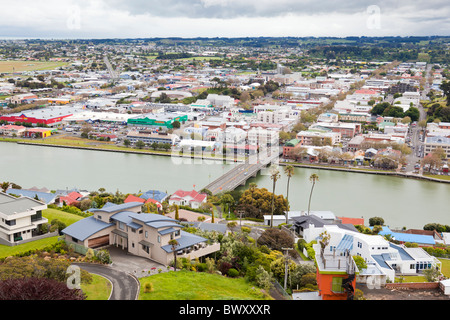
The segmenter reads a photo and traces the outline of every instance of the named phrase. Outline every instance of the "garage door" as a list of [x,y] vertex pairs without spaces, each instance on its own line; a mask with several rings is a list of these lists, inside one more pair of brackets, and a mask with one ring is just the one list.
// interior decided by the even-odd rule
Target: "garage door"
[[93,248],[101,247],[102,246],[109,245],[109,235],[105,235],[97,238],[95,238],[88,240],[88,247]]

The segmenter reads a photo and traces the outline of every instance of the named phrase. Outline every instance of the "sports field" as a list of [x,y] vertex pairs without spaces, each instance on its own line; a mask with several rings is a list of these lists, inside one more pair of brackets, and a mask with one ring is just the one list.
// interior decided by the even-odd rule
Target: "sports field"
[[8,61],[0,61],[0,73],[8,73],[28,71],[51,70],[68,64],[64,62],[52,61],[26,61],[10,60]]

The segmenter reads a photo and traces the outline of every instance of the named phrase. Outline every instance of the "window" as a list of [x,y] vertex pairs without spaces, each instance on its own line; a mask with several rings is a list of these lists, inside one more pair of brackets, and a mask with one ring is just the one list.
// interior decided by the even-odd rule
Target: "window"
[[14,219],[12,220],[7,220],[5,221],[6,225],[12,226],[16,225],[16,220]]
[[332,289],[331,287],[332,292],[338,293],[342,293],[344,292],[344,288],[342,286],[342,282],[343,278],[341,277],[334,277],[332,280]]
[[148,238],[148,231],[145,231],[145,238]]
[[158,243],[160,243],[161,242],[161,238],[158,234]]
[[99,220],[103,220],[102,219],[101,215],[97,215],[97,217]]
[[124,223],[123,222],[119,222],[119,228],[120,230],[124,230]]

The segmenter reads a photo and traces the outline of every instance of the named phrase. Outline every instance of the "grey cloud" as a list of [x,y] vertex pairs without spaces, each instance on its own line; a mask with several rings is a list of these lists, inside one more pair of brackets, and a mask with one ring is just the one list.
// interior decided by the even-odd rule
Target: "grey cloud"
[[440,10],[449,6],[448,0],[421,1],[415,0],[411,1],[393,0],[380,0],[376,1],[370,0],[350,0],[344,1],[328,0],[324,1],[310,0],[283,0],[279,1],[273,0],[170,0],[163,1],[151,0],[131,0],[127,1],[117,0],[109,0],[107,5],[127,11],[133,14],[148,14],[160,17],[216,18],[225,19],[244,17],[254,18],[255,17],[273,17],[282,16],[290,13],[295,14],[304,14],[308,15],[317,14],[326,14],[341,13],[348,14],[365,12],[368,7],[372,5],[378,6],[382,12],[391,12],[396,11],[400,13],[403,10],[420,13],[420,11],[428,9]]

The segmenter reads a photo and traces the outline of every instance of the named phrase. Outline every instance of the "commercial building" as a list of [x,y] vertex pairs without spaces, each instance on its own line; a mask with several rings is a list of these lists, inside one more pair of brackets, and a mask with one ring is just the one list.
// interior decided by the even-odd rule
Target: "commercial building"
[[438,136],[429,136],[425,138],[424,147],[424,156],[432,152],[438,148],[442,148],[444,150],[446,157],[446,159],[450,159],[450,138],[446,137]]
[[341,132],[320,131],[315,131],[309,130],[307,131],[302,131],[298,132],[296,138],[300,141],[300,145],[305,146],[319,146],[328,145],[332,146],[341,142]]
[[179,138],[177,135],[164,133],[160,132],[156,132],[148,133],[144,131],[137,131],[131,130],[133,131],[129,131],[126,137],[131,143],[136,143],[137,141],[141,141],[148,144],[155,143],[153,142],[162,144],[167,143],[174,145],[178,140],[179,142]]
[[13,124],[17,122],[30,124],[34,126],[40,125],[53,126],[57,126],[62,124],[63,120],[68,117],[80,111],[80,109],[73,107],[68,106],[58,107],[55,106],[53,107],[36,109],[8,115],[4,115],[0,117],[0,121],[3,120]]
[[163,114],[149,114],[138,116],[132,117],[127,120],[127,124],[131,126],[150,127],[156,127],[173,128],[173,124],[176,120],[182,124],[188,121],[188,115],[183,115],[168,113]]

